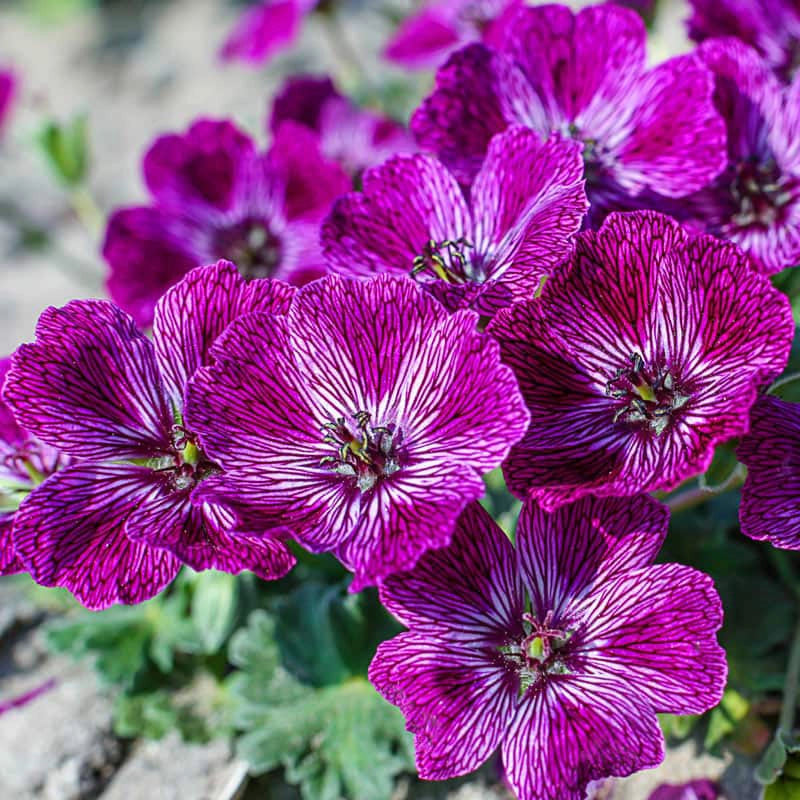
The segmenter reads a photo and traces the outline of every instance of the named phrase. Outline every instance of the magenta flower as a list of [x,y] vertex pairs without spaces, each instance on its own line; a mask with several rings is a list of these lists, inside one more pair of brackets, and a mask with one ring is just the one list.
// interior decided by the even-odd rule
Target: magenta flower
[[800,78],[785,90],[754,51],[734,39],[707,41],[700,49],[701,56],[716,76],[715,103],[726,122],[728,130],[728,167],[709,185],[679,203],[678,213],[698,228],[735,242],[750,254],[761,271],[770,274],[798,264],[800,260],[800,106]]
[[184,134],[170,134],[157,139],[144,157],[144,177],[153,199],[150,205],[118,210],[110,218],[102,253],[111,267],[107,286],[113,300],[143,326],[151,324],[155,305],[160,296],[194,267],[221,259],[232,260],[246,278],[277,278],[298,284],[322,275],[325,269],[318,243],[318,226],[334,198],[349,189],[351,182],[339,166],[326,160],[320,152],[318,137],[302,126],[286,122],[276,133],[272,148],[265,154],[258,153],[252,140],[227,121],[199,120]]
[[796,0],[690,0],[693,14],[688,22],[690,37],[699,42],[712,37],[736,37],[757,50],[780,78],[791,80],[800,61],[800,6]]
[[676,785],[665,784],[659,787],[650,795],[649,800],[717,800],[720,796],[720,788],[713,782],[706,779],[697,779],[684,784]]
[[776,547],[800,551],[800,517],[798,513],[798,501],[800,497],[800,406],[774,397],[764,396],[751,409],[749,433],[743,439],[737,451],[738,458],[749,468],[739,511],[742,533],[754,539],[767,541]]
[[646,495],[631,499],[586,499],[549,515],[531,502],[522,508],[516,535],[516,549],[479,504],[471,504],[462,515],[449,548],[425,554],[413,570],[391,576],[380,586],[381,601],[409,630],[379,645],[368,675],[380,693],[404,712],[408,729],[415,734],[416,763],[420,776],[433,781],[472,772],[500,747],[506,777],[519,800],[584,800],[588,782],[656,766],[664,757],[664,742],[655,713],[700,714],[720,701],[726,678],[726,656],[714,637],[722,622],[722,607],[710,577],[679,564],[652,564],[667,532],[668,511]]
[[329,78],[301,76],[289,79],[274,100],[270,122],[270,128],[274,135],[283,123],[288,120],[305,125],[319,136],[321,150],[326,159],[338,163],[350,176],[357,177],[367,168],[381,163],[392,155],[416,150],[412,137],[404,126],[392,119],[359,107],[338,92]]
[[17,80],[14,73],[10,70],[0,69],[0,133],[7,122],[12,106],[17,89]]
[[437,153],[462,182],[470,182],[479,169],[492,136],[514,122],[527,126],[545,138],[555,131],[583,142],[588,194],[594,208],[635,207],[635,198],[654,192],[669,197],[679,197],[701,188],[716,176],[725,165],[725,128],[712,103],[713,79],[707,68],[693,55],[677,57],[649,70],[645,66],[646,27],[634,11],[610,3],[587,8],[574,15],[567,7],[552,5],[520,9],[500,30],[491,49],[481,44],[470,45],[454,54],[438,72],[436,89],[413,115],[411,127],[423,147]]
[[530,129],[515,126],[493,138],[483,166],[466,198],[454,176],[431,155],[399,156],[364,174],[364,192],[339,197],[322,228],[321,238],[324,254],[333,269],[344,274],[367,275],[383,272],[412,275],[450,308],[471,306],[487,316],[518,299],[533,297],[542,281],[567,254],[573,236],[579,229],[588,205],[583,186],[583,168],[580,145],[554,136],[544,144]]
[[245,11],[221,48],[220,57],[225,61],[238,60],[255,65],[263,64],[278,52],[292,45],[298,36],[304,19],[316,8],[318,0],[265,0],[254,5]]
[[747,431],[749,410],[759,388],[784,370],[795,328],[787,298],[752,268],[749,259],[737,247],[707,236],[691,236],[672,219],[655,212],[612,213],[598,232],[586,231],[577,236],[575,253],[546,283],[540,298],[518,303],[496,315],[489,329],[500,341],[504,362],[513,367],[531,414],[531,427],[503,465],[510,490],[522,498],[529,493],[548,509],[590,494],[608,496],[669,489],[709,467],[715,445]]
[[386,58],[410,69],[437,67],[445,57],[462,46],[474,42],[492,40],[494,32],[512,12],[523,4],[523,0],[429,0],[420,10],[405,19],[385,47],[384,54]]
[[[22,501],[33,489],[50,475],[69,463],[69,457],[37,439],[18,425],[8,405],[0,398],[0,576],[24,571],[24,567],[15,552],[12,536],[12,528],[16,511]],[[11,366],[11,359],[4,358],[0,360],[0,390]]]
[[208,458],[183,420],[183,399],[187,380],[208,358],[209,348],[231,320],[256,309],[284,313],[294,290],[289,285],[268,281],[244,282],[232,264],[223,262],[195,270],[165,295],[156,308],[153,342],[142,336],[130,316],[106,301],[74,301],[60,309],[50,308],[40,316],[35,344],[22,345],[16,352],[3,392],[19,423],[42,440],[70,455],[74,461],[41,484],[21,503],[14,520],[13,539],[17,554],[36,582],[68,588],[86,607],[101,608],[116,602],[135,603],[151,598],[175,577],[182,561],[195,569],[214,568],[233,573],[247,568],[266,579],[283,576],[294,561],[278,538],[266,536],[263,528],[239,533],[241,522],[231,508],[197,499],[196,488],[219,468]]
[[483,495],[482,474],[498,465],[527,426],[528,416],[510,369],[501,365],[496,343],[476,329],[477,315],[468,310],[450,314],[411,280],[387,275],[367,281],[329,276],[299,290],[286,317],[255,313],[234,323],[214,349],[215,365],[199,371],[191,383],[186,419],[199,434],[203,448],[225,471],[208,482],[208,498],[233,499],[289,528],[300,543],[314,552],[331,551],[356,574],[352,589],[358,589],[394,571],[412,566],[424,551],[448,544],[456,520],[466,503]]

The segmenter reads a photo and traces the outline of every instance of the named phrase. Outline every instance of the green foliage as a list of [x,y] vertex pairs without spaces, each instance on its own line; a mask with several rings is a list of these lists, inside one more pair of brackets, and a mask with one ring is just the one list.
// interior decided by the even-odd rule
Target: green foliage
[[74,117],[68,122],[60,123],[53,121],[46,123],[39,135],[39,145],[55,175],[68,187],[76,187],[83,183],[87,176],[89,164],[88,115],[82,114]]
[[718,746],[725,737],[733,733],[737,727],[747,716],[750,706],[749,702],[740,694],[734,690],[728,688],[725,692],[719,705],[710,712],[707,729],[704,741],[705,750],[712,750]]
[[[411,742],[399,711],[384,701],[363,677],[353,676],[340,683],[327,682],[316,686],[301,683],[287,671],[282,662],[277,627],[271,616],[261,609],[251,614],[247,627],[237,632],[231,642],[229,654],[231,662],[240,669],[228,680],[233,703],[233,722],[244,732],[238,742],[238,754],[249,763],[254,773],[262,773],[283,765],[288,782],[298,785],[305,800],[382,800],[391,797],[395,775],[413,766]],[[313,626],[305,652],[311,656],[317,644]],[[329,615],[336,606],[326,594],[321,608]],[[339,658],[334,674],[345,676],[345,663]],[[335,658],[335,649],[329,641],[329,653]]]

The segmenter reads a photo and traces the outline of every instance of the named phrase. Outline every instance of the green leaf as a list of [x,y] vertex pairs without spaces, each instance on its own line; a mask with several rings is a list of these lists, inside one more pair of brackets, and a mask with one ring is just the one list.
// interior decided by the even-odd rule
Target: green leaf
[[237,580],[236,576],[221,572],[202,572],[196,579],[191,607],[191,617],[204,653],[215,653],[226,642],[232,631],[236,620],[238,605]]
[[673,739],[680,740],[687,738],[695,728],[700,720],[700,716],[696,715],[677,715],[664,713],[659,715],[659,723],[663,732],[665,737]]
[[89,156],[88,131],[88,116],[82,113],[66,123],[48,122],[39,134],[39,144],[50,166],[58,178],[67,186],[76,187],[85,181],[88,172]]
[[239,755],[249,763],[253,772],[259,774],[284,765],[287,781],[298,785],[305,799],[387,800],[391,797],[395,776],[413,765],[411,742],[400,712],[381,698],[366,680],[359,677],[351,678],[339,684],[316,687],[302,684],[279,663],[279,648],[272,634],[278,627],[264,611],[255,611],[249,618],[247,628],[238,632],[230,643],[230,660],[241,669],[228,680],[233,701],[235,725],[244,732],[236,744]]
[[756,767],[754,775],[755,779],[762,785],[768,785],[774,783],[782,773],[787,760],[788,755],[786,747],[781,737],[776,735],[769,744]]
[[735,730],[737,725],[746,717],[749,710],[749,703],[744,697],[734,690],[728,688],[725,692],[719,705],[710,712],[709,723],[704,742],[705,749],[710,750],[720,743],[724,738]]
[[767,786],[764,795],[764,800],[800,800],[800,757],[793,755],[788,757],[784,766],[782,774],[774,780],[774,782]]

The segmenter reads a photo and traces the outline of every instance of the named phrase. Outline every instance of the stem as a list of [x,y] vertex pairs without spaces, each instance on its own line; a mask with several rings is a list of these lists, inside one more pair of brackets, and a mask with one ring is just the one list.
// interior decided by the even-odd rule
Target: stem
[[104,216],[87,187],[86,185],[82,183],[75,187],[70,194],[70,199],[73,210],[78,218],[90,234],[93,239],[98,239],[103,229]]
[[746,471],[743,465],[738,464],[727,478],[719,484],[715,485],[704,484],[697,487],[692,487],[683,491],[664,501],[673,513],[693,508],[720,494],[743,485],[746,475]]
[[779,720],[779,730],[791,736],[794,725],[797,702],[798,686],[800,679],[800,613],[790,652],[783,692],[783,698]]

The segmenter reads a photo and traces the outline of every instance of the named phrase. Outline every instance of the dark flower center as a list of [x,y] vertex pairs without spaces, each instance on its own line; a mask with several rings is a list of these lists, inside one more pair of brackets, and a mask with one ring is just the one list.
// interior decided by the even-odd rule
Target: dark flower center
[[335,455],[325,456],[319,465],[328,467],[363,493],[372,490],[380,481],[390,477],[401,469],[403,433],[396,425],[376,426],[371,425],[371,415],[365,411],[360,411],[353,415],[355,433],[344,417],[325,424],[323,428],[325,442],[335,447]]
[[731,182],[731,193],[737,210],[731,221],[739,227],[757,226],[770,227],[780,220],[783,208],[789,204],[796,196],[798,188],[798,181],[790,176],[783,175],[773,159],[760,163],[749,161],[738,164]]
[[197,444],[195,437],[180,424],[174,424],[172,430],[172,449],[168,455],[148,461],[148,465],[156,472],[160,474],[172,491],[179,492],[190,491],[202,480],[212,474],[219,471],[219,467],[207,458]]
[[462,237],[455,239],[448,239],[437,242],[431,239],[426,243],[421,253],[413,259],[411,276],[421,281],[426,282],[438,279],[451,284],[463,284],[471,282],[482,283],[487,276],[478,261],[469,251],[474,249],[474,245]]
[[523,613],[523,628],[526,634],[521,640],[507,643],[500,647],[500,652],[506,664],[517,672],[520,681],[519,694],[523,694],[529,687],[544,680],[550,675],[564,675],[570,672],[568,665],[568,645],[575,631],[554,626],[552,610],[547,612],[543,620],[538,620],[532,613]]
[[605,389],[606,395],[620,402],[614,417],[614,422],[620,421],[630,425],[650,430],[658,437],[667,427],[676,411],[684,407],[690,399],[690,395],[682,391],[675,377],[666,365],[647,365],[640,353],[632,353],[630,366],[618,369],[614,376],[607,383]]
[[217,234],[214,246],[219,258],[225,258],[235,263],[241,275],[247,279],[268,278],[273,276],[281,262],[283,251],[282,243],[279,237],[272,232],[267,222],[261,219],[249,219],[222,230]]

